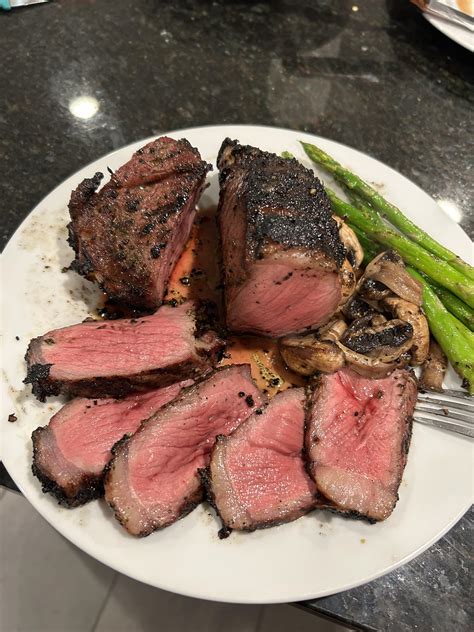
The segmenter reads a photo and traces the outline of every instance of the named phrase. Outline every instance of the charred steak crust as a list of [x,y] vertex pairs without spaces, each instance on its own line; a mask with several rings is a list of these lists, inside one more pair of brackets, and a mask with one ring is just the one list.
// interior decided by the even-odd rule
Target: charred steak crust
[[[64,380],[56,379],[51,374],[51,370],[54,364],[37,362],[42,358],[42,346],[56,344],[50,336],[55,333],[53,332],[35,338],[30,341],[25,356],[27,367],[27,373],[23,383],[32,385],[32,392],[40,402],[44,402],[48,396],[56,396],[62,393],[73,396],[101,398],[105,397],[122,398],[132,392],[149,390],[161,386],[166,386],[187,378],[198,378],[211,367],[223,351],[226,343],[221,339],[216,337],[211,328],[210,307],[205,304],[198,304],[194,311],[194,335],[198,341],[205,342],[209,340],[210,346],[197,346],[195,350],[196,356],[203,361],[188,360],[174,365],[133,374],[129,376],[115,376],[97,377],[90,379]],[[109,321],[104,321],[105,327]],[[101,321],[96,321],[99,326]]]
[[[340,269],[346,256],[345,248],[339,236],[339,227],[334,219],[330,202],[320,181],[311,170],[305,168],[295,159],[285,159],[271,153],[262,151],[252,147],[240,145],[237,140],[226,138],[223,143],[218,154],[217,163],[220,170],[219,181],[221,189],[225,188],[235,166],[239,166],[246,170],[247,178],[245,188],[245,195],[248,214],[250,254],[254,260],[261,258],[264,245],[269,242],[281,244],[285,249],[300,248],[311,250],[322,250]],[[261,209],[273,209],[264,213]],[[284,213],[277,211],[284,208]]]
[[204,186],[206,175],[213,167],[201,159],[199,152],[185,138],[178,141],[163,136],[139,149],[128,162],[116,171],[102,189],[97,192],[104,174],[98,173],[82,182],[72,194],[69,205],[71,222],[68,226],[69,242],[76,256],[70,268],[97,284],[112,300],[143,309],[154,309],[161,303],[169,277],[189,235],[197,201]]
[[47,429],[43,427],[38,427],[32,434],[33,452],[32,473],[40,481],[43,493],[50,493],[55,497],[60,505],[71,508],[78,507],[102,496],[104,492],[103,483],[103,475],[98,475],[84,474],[79,482],[73,485],[66,487],[60,485],[50,477],[44,468],[40,465],[38,455],[38,443],[42,434]]
[[295,160],[288,160],[267,152],[226,139],[219,152],[220,190],[217,216],[222,246],[225,296],[226,322],[230,331],[268,336],[275,338],[317,327],[327,322],[335,312],[353,283],[353,278],[347,268],[346,251],[340,236],[339,227],[332,214],[330,203],[321,184],[313,173]]
[[[48,372],[44,378],[30,379],[30,371],[29,369],[24,384],[32,383],[32,392],[40,402],[44,402],[48,396],[56,396],[60,394],[66,394],[72,396],[92,398],[104,398],[108,397],[119,399],[124,397],[133,392],[142,392],[158,387],[167,386],[186,378],[202,377],[203,371],[210,371],[211,367],[196,366],[192,361],[178,364],[171,368],[159,369],[128,377],[97,378],[90,380],[81,380],[73,382],[49,379],[49,368],[53,365],[34,365],[34,367],[48,367]],[[224,345],[219,345],[211,354],[199,354],[210,359],[216,358]]]
[[41,345],[42,338],[39,337],[32,340],[29,345],[24,359],[28,362],[27,370],[27,374],[23,383],[32,385],[32,392],[39,401],[44,402],[48,395],[58,395],[60,390],[55,387],[54,382],[50,379],[49,375],[52,364],[42,364],[38,363],[30,364],[28,363],[30,355],[33,351],[34,347]]
[[[228,526],[220,513],[216,503],[212,487],[212,478],[210,466],[198,469],[198,474],[202,483],[203,495],[203,500],[207,502],[212,507],[221,523],[221,527],[218,531],[218,535],[219,539],[226,539],[232,532],[232,528]],[[216,435],[216,444],[225,437],[223,435]],[[215,445],[211,452],[210,456],[211,460],[215,449]],[[252,529],[248,531],[255,530]]]

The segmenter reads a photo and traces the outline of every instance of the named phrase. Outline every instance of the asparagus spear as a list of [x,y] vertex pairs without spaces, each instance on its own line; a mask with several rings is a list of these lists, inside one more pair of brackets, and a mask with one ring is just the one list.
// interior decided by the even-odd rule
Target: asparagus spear
[[474,308],[474,283],[470,282],[463,274],[453,268],[445,261],[439,259],[405,237],[387,226],[378,215],[369,214],[363,210],[358,209],[337,197],[332,190],[326,187],[326,191],[331,201],[335,213],[364,232],[368,238],[376,240],[380,244],[397,250],[406,262],[427,275],[439,285],[449,290],[465,302],[469,307]]
[[311,160],[329,172],[349,189],[361,197],[384,216],[397,228],[410,239],[449,264],[472,281],[474,281],[474,268],[448,249],[443,246],[405,216],[397,207],[390,203],[374,189],[359,177],[341,165],[322,150],[311,144],[302,142],[303,149]]
[[430,279],[427,279],[430,284],[431,288],[449,311],[455,316],[472,332],[474,332],[474,311],[462,301],[449,291],[444,288],[432,283]]
[[464,336],[458,325],[464,326],[447,310],[426,281],[420,274],[409,267],[409,273],[423,284],[423,307],[429,323],[430,331],[441,347],[456,371],[464,380],[463,385],[468,389],[470,394],[474,395],[474,346],[470,343],[470,339]]
[[[444,288],[438,286],[427,276],[423,275],[429,285],[439,298],[448,311],[452,314],[472,332],[474,332],[474,311],[470,308],[453,294]],[[364,258],[363,262],[366,266],[380,251],[374,242],[369,240],[362,231],[353,225],[349,224],[350,228],[354,231],[364,251]]]
[[[472,331],[474,331],[474,311],[460,299],[449,291],[442,287],[435,284],[430,278],[425,276],[427,281],[433,290],[441,300],[445,307],[465,325]],[[376,255],[378,251],[373,243],[365,235],[365,234],[356,227],[352,226],[352,228],[356,234],[363,248],[365,254],[367,253],[372,256],[366,260],[367,254],[364,258],[365,265]],[[367,214],[375,213],[373,221],[377,222],[377,213],[371,209],[356,195],[352,195],[348,193],[355,206]]]

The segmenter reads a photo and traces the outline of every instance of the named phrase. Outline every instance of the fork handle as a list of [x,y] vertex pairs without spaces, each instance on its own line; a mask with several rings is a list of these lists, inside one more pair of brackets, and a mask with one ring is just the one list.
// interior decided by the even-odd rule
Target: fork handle
[[424,418],[415,416],[413,421],[426,425],[435,427],[452,432],[454,432],[474,439],[474,427],[468,427],[461,423],[451,420],[446,419],[442,419]]

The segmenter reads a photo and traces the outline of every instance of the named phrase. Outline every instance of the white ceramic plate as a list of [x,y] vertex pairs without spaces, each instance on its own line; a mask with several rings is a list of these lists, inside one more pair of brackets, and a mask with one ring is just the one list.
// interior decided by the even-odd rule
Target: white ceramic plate
[[425,13],[424,14],[425,18],[436,28],[449,38],[470,51],[474,53],[474,32],[469,31],[468,29],[438,17]]
[[[415,427],[409,460],[400,490],[400,500],[392,516],[386,522],[372,526],[319,511],[290,524],[249,534],[234,533],[225,541],[218,540],[216,522],[208,507],[201,505],[185,519],[144,539],[133,539],[119,526],[102,500],[74,510],[60,508],[49,495],[44,495],[31,473],[31,433],[37,426],[46,424],[61,402],[50,399],[47,404],[39,404],[22,385],[25,369],[23,358],[29,339],[48,330],[81,321],[94,309],[98,295],[91,284],[72,273],[61,273],[61,268],[69,264],[73,255],[66,243],[67,205],[71,190],[92,173],[120,166],[146,139],[99,159],[69,178],[39,203],[10,240],[3,257],[4,389],[2,421],[2,457],[8,470],[30,503],[65,537],[98,560],[142,582],[185,595],[228,602],[255,603],[287,602],[320,597],[363,584],[405,563],[435,542],[462,516],[471,503],[471,445],[468,439],[426,427]],[[388,197],[431,234],[466,258],[471,254],[471,242],[458,226],[446,217],[434,201],[410,181],[374,159],[338,143],[297,132],[264,127],[224,126],[183,130],[169,134],[175,138],[186,137],[207,160],[214,163],[219,145],[226,136],[278,153],[286,149],[308,164],[297,140],[315,142],[370,181],[381,184]],[[215,171],[203,202],[216,201],[217,187]],[[6,423],[6,416],[15,411],[17,423]]]

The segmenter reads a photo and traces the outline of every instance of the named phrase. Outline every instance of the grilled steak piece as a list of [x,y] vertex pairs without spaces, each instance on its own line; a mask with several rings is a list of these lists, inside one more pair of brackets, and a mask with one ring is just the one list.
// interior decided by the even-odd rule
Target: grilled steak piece
[[62,393],[87,397],[122,397],[130,392],[164,386],[182,379],[195,377],[211,366],[217,352],[223,345],[213,331],[199,333],[196,311],[191,301],[174,308],[165,304],[154,315],[132,319],[120,319],[112,321],[89,321],[49,332],[31,341],[26,356],[28,370],[25,382],[33,385],[33,392],[41,402],[47,396]]
[[227,435],[238,427],[264,401],[264,397],[252,381],[248,365],[234,365],[217,370],[212,376],[189,388],[175,400],[150,418],[132,437],[121,442],[114,448],[114,457],[108,467],[105,482],[105,498],[113,509],[116,517],[131,535],[144,536],[157,529],[168,526],[191,511],[203,499],[203,490],[197,469],[206,467],[209,462],[209,456],[217,435]]
[[71,221],[69,225],[69,242],[77,256],[70,267],[80,274],[98,283],[111,299],[140,308],[155,308],[161,304],[169,277],[187,241],[195,215],[195,207],[201,193],[207,173],[212,167],[201,160],[199,152],[183,139],[178,141],[163,136],[139,149],[128,162],[115,172],[108,183],[97,193],[103,175],[97,172],[92,179],[85,179],[72,194],[69,206]]
[[32,433],[33,447],[33,473],[41,481],[44,493],[50,492],[58,499],[59,503],[71,507],[78,506],[103,495],[104,468],[112,456],[111,450],[114,444],[126,434],[135,432],[142,421],[148,418],[165,404],[176,398],[183,387],[191,385],[192,381],[187,381],[144,393],[130,395],[122,400],[106,399],[98,399],[94,400],[82,398],[75,399],[65,405],[59,412],[54,415],[47,426],[38,428]]
[[334,313],[343,298],[344,277],[341,270],[345,260],[345,249],[339,235],[338,225],[333,218],[330,203],[320,182],[313,173],[294,159],[290,160],[226,139],[221,146],[218,158],[220,174],[220,197],[218,213],[223,253],[227,323],[230,330],[278,337],[324,324]]
[[310,399],[305,440],[310,472],[322,497],[321,505],[373,521],[384,520],[390,515],[398,499],[398,490],[406,462],[412,430],[412,415],[416,401],[417,389],[415,377],[411,372],[401,369],[394,371],[390,376],[379,379],[366,379],[347,368],[335,373],[319,377]]
[[293,388],[276,395],[263,411],[257,411],[229,437],[219,436],[212,452],[210,466],[202,474],[211,504],[215,507],[223,523],[223,534],[227,535],[232,529],[248,531],[280,524],[294,520],[315,507],[316,487],[306,472],[302,456],[304,428],[304,388]]

